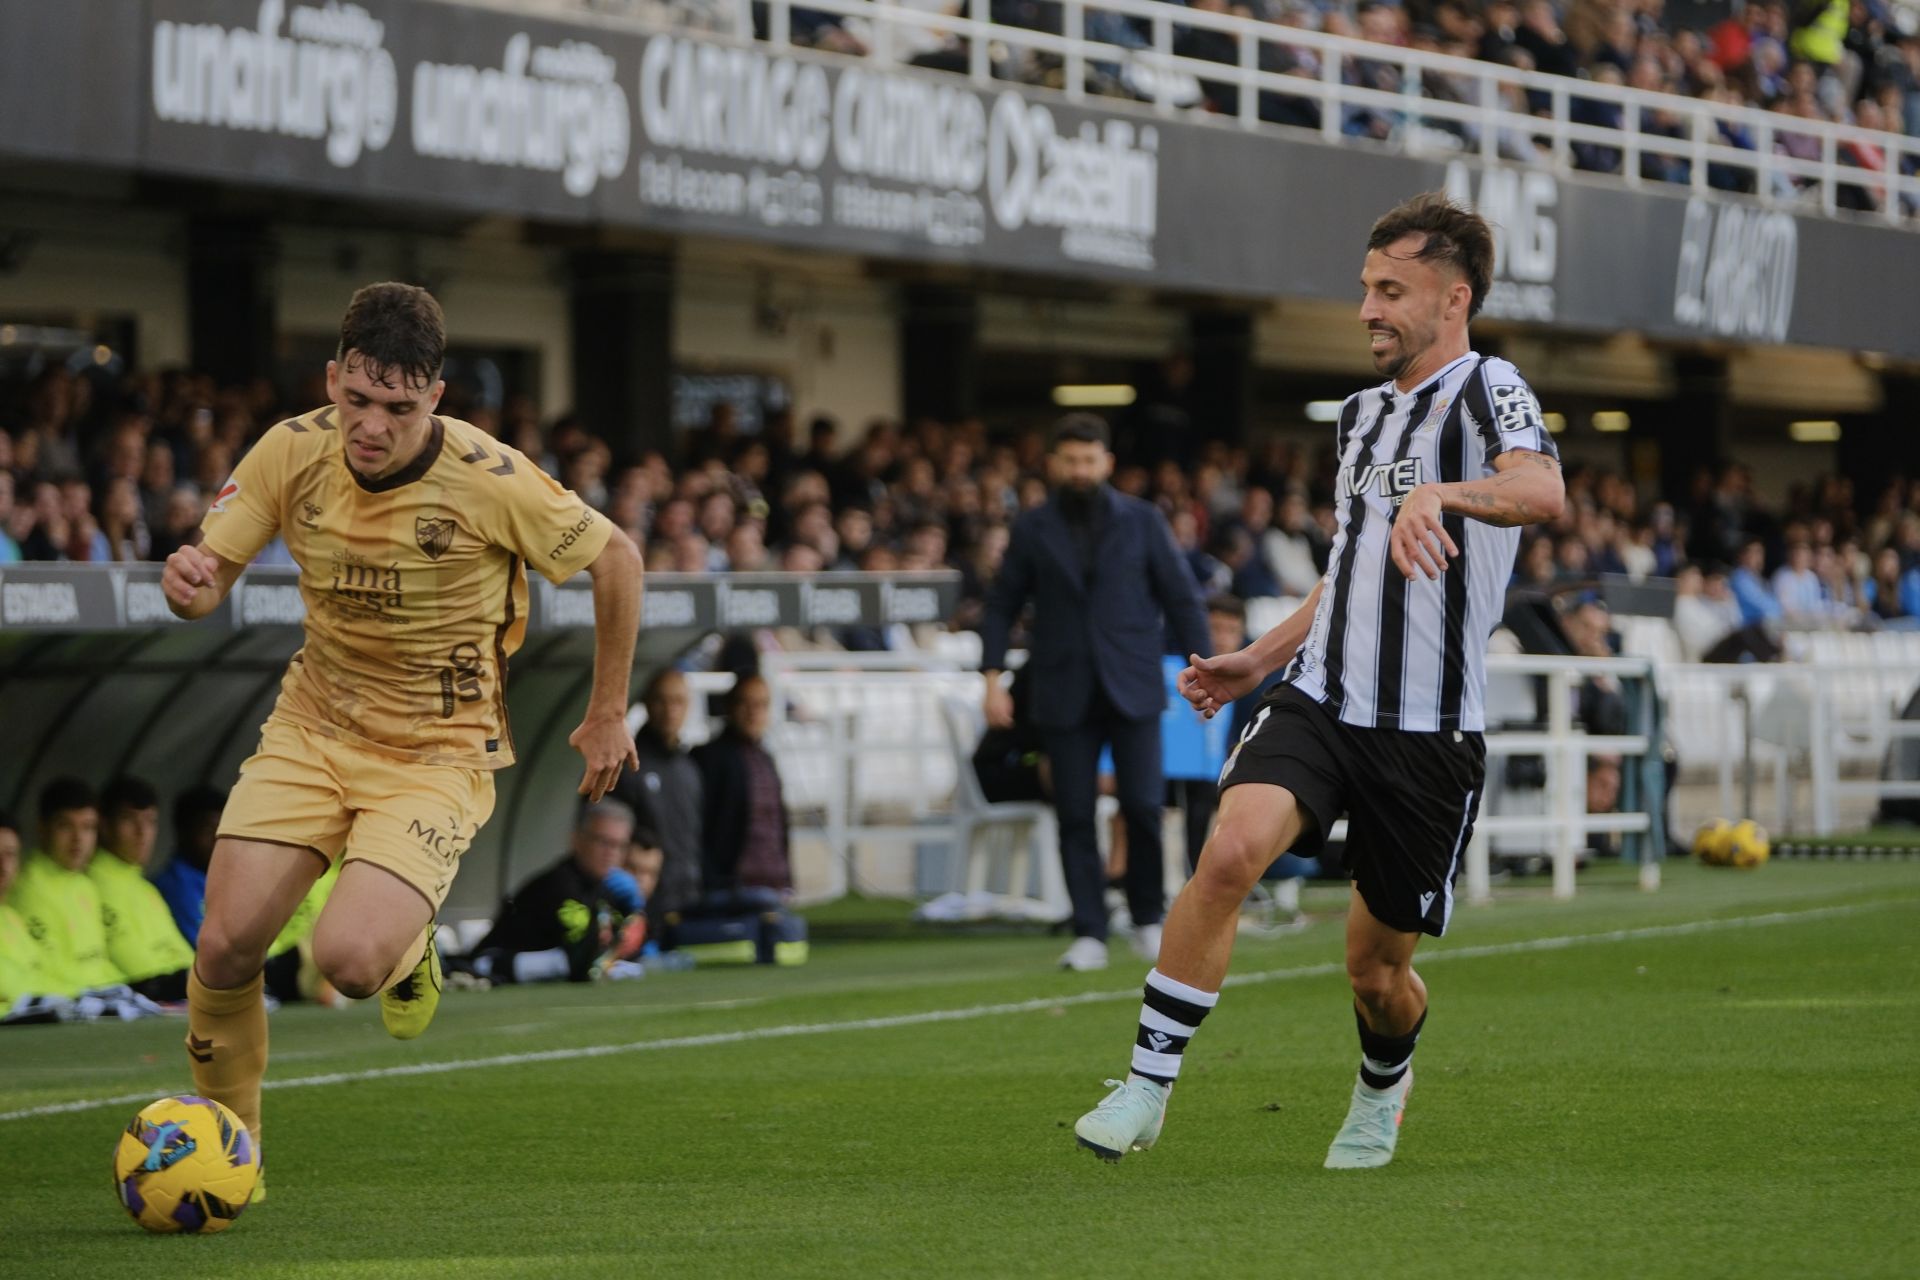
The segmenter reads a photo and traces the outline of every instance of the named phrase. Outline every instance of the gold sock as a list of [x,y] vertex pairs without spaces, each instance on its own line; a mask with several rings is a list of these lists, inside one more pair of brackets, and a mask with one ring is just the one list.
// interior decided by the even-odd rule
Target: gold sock
[[408,976],[420,962],[425,953],[430,934],[435,925],[430,920],[428,925],[403,954],[399,962],[382,981],[380,990],[384,992]]
[[196,1088],[201,1094],[231,1108],[248,1127],[258,1147],[261,1134],[261,1087],[268,1059],[268,1036],[262,974],[256,974],[248,983],[227,990],[205,987],[195,970],[190,973],[187,990],[189,1034],[186,1041]]

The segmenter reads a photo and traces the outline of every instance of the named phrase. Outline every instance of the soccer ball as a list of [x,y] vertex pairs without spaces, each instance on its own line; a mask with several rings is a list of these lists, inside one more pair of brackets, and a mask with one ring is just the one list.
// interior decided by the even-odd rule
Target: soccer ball
[[1729,865],[1730,847],[1734,826],[1725,819],[1718,819],[1699,828],[1694,837],[1692,851],[1697,860],[1704,865]]
[[1727,864],[1737,868],[1752,869],[1766,862],[1770,855],[1770,843],[1767,831],[1751,820],[1745,820],[1735,825],[1731,830],[1725,847]]
[[155,1233],[195,1232],[209,1234],[226,1230],[246,1207],[260,1173],[259,1153],[248,1129],[228,1107],[203,1097],[184,1095],[159,1099],[142,1109],[121,1134],[114,1156],[115,1189],[122,1204],[140,1227]]

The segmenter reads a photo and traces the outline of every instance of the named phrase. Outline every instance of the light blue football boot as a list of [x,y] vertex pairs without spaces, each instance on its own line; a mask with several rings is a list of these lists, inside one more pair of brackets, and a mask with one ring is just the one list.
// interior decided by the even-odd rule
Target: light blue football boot
[[1076,1122],[1075,1131],[1078,1144],[1106,1161],[1116,1162],[1131,1150],[1145,1150],[1153,1146],[1161,1133],[1170,1088],[1130,1073],[1126,1081],[1108,1080],[1104,1083],[1113,1089],[1099,1105]]
[[1329,1169],[1358,1169],[1384,1166],[1392,1160],[1413,1077],[1410,1066],[1403,1078],[1387,1091],[1376,1091],[1357,1079],[1346,1119],[1330,1147],[1323,1167]]

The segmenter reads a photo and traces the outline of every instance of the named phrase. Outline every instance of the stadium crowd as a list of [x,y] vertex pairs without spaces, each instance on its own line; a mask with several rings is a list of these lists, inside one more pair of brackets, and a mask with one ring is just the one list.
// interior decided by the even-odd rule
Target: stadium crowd
[[[509,397],[500,408],[445,406],[516,446],[614,520],[643,547],[649,570],[683,572],[958,569],[964,582],[956,625],[972,626],[1007,544],[1010,520],[1046,496],[1044,433],[1039,426],[996,437],[982,422],[872,422],[848,444],[834,419],[817,416],[801,434],[792,415],[776,411],[751,435],[723,402],[675,455],[648,449],[617,467],[611,446],[570,415],[544,425],[526,397]],[[1700,472],[1688,494],[1646,495],[1618,472],[1570,465],[1566,514],[1524,539],[1514,585],[1551,591],[1609,574],[1676,579],[1687,656],[1707,653],[1727,631],[1762,621],[1807,626],[1911,625],[1920,611],[1920,482],[1897,476],[1865,502],[1841,476],[1794,482],[1781,506],[1761,502],[1744,465]],[[117,382],[55,366],[42,370],[0,420],[0,560],[157,561],[194,534],[206,504],[257,434],[289,411],[266,382],[230,389],[184,371],[133,375]],[[1180,412],[1145,405],[1116,419],[1117,487],[1158,504],[1203,590],[1249,598],[1305,596],[1324,568],[1334,526],[1333,459],[1326,445],[1196,443]],[[887,645],[886,633],[855,629],[821,641],[865,649]]]
[[[1789,157],[1820,160],[1820,139],[1791,129],[1790,119],[1823,121],[1920,136],[1920,10],[1903,0],[1705,0],[1671,7],[1661,0],[1188,0],[1180,7],[1250,18],[1297,31],[1312,31],[1564,77],[1766,110],[1778,116],[1768,146]],[[1180,106],[1229,115],[1239,112],[1239,86],[1222,80],[1178,85],[1119,61],[1089,66],[1091,91],[1145,99],[1167,91]],[[1422,145],[1474,149],[1481,143],[1476,125],[1349,106],[1339,124],[1345,135],[1386,139],[1417,130]],[[790,23],[796,43],[861,56],[877,41],[870,22],[797,7]],[[964,40],[934,28],[912,28],[895,34],[892,48],[915,65],[963,72],[969,64]],[[1841,208],[1880,210],[1886,190],[1869,177],[1890,163],[1883,146],[1842,144],[1838,162],[1865,171],[1861,182],[1841,188]],[[1325,74],[1319,51],[1277,33],[1258,52],[1262,70],[1312,80]],[[1093,9],[1084,15],[1087,39],[1134,50],[1151,47],[1150,23],[1128,15]],[[1186,58],[1239,65],[1236,38],[1220,30],[1175,23],[1175,51]],[[990,0],[994,22],[1059,34],[1064,20],[1057,0]],[[1265,90],[1256,111],[1268,123],[1320,129],[1322,108],[1313,98]],[[1059,86],[1065,73],[1060,56],[1028,51],[999,59],[997,76]],[[1405,89],[1395,63],[1348,57],[1339,72],[1344,83],[1399,94]],[[1569,104],[1574,123],[1616,129],[1625,127],[1625,109],[1619,103],[1573,94]],[[1545,138],[1503,129],[1495,146],[1510,161],[1544,165],[1550,148]],[[1477,104],[1477,93],[1457,77],[1427,72],[1417,88],[1428,99]],[[1572,147],[1576,168],[1620,173],[1624,150],[1587,140]],[[1641,153],[1641,178],[1686,184],[1691,178],[1688,158]],[[1718,189],[1753,192],[1755,171],[1735,164],[1711,163],[1707,181]],[[1521,114],[1551,117],[1552,94],[1511,85],[1504,105]],[[727,20],[704,2],[671,6],[682,25],[724,29]],[[1763,143],[1749,124],[1720,124],[1713,142],[1751,152]],[[1686,120],[1652,111],[1640,124],[1644,133],[1687,139]],[[908,8],[958,15],[966,0],[903,0]],[[661,0],[592,0],[601,8],[645,9],[666,17]],[[1810,182],[1782,177],[1776,195],[1787,196]],[[1906,156],[1901,169],[1915,173],[1915,156]]]

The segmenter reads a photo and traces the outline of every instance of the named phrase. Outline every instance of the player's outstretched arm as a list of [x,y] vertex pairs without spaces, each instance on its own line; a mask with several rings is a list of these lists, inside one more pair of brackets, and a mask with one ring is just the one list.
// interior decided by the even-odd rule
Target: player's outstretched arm
[[1207,659],[1192,653],[1189,663],[1176,680],[1179,691],[1204,717],[1209,719],[1255,688],[1272,672],[1291,660],[1309,633],[1318,605],[1323,584],[1319,582],[1293,614],[1242,649]]
[[162,588],[169,607],[175,615],[187,620],[197,620],[212,612],[227,596],[245,565],[226,560],[198,546],[183,545],[169,556],[162,571]]
[[1561,515],[1566,494],[1559,462],[1549,454],[1523,449],[1509,449],[1492,459],[1496,475],[1475,481],[1421,484],[1407,494],[1394,520],[1389,549],[1394,563],[1408,579],[1421,575],[1436,579],[1460,552],[1441,521],[1444,513],[1467,516],[1492,525],[1507,527],[1552,521]]
[[637,753],[625,721],[641,605],[643,566],[640,555],[632,540],[617,528],[589,568],[594,598],[595,628],[594,680],[586,715],[568,741],[584,757],[585,769],[579,793],[594,802],[602,798],[617,782],[624,768],[638,768]]

